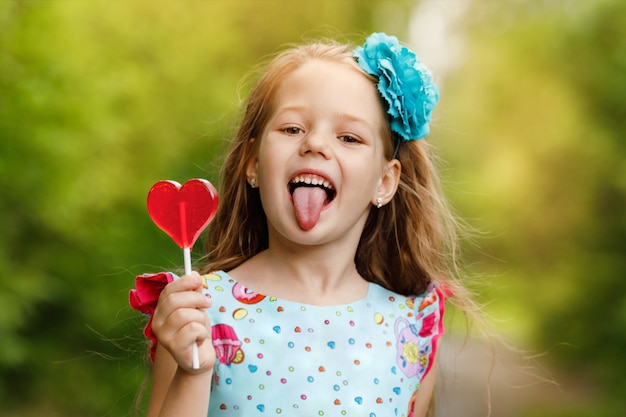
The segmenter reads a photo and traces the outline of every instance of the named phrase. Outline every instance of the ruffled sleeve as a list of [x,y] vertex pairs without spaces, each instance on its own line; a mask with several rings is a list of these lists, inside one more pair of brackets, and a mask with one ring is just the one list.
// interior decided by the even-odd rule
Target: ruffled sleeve
[[151,340],[150,351],[149,349],[151,359],[153,362],[157,344],[157,340],[152,329],[152,318],[161,292],[165,286],[174,280],[175,276],[170,273],[163,272],[156,274],[145,274],[137,276],[135,282],[135,289],[130,289],[129,299],[130,307],[150,317],[144,329],[144,335]]
[[399,319],[396,323],[396,335],[400,344],[398,360],[398,366],[408,376],[417,375],[420,383],[432,368],[438,348],[439,337],[444,333],[444,324],[443,319],[445,308],[445,300],[447,296],[447,292],[439,287],[431,284],[424,294],[411,299],[414,319]]
[[444,323],[445,301],[447,297],[447,292],[445,289],[431,285],[426,296],[418,309],[418,314],[424,314],[420,336],[424,341],[426,347],[430,346],[430,352],[428,356],[428,362],[424,376],[427,375],[432,367],[438,349],[439,339],[444,332]]

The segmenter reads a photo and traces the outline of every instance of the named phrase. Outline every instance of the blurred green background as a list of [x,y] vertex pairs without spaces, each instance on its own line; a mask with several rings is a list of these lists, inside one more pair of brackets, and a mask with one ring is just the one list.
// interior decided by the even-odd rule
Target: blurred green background
[[[408,43],[435,72],[443,94],[429,139],[440,150],[445,190],[458,213],[481,233],[464,249],[468,274],[496,328],[516,345],[541,354],[531,368],[558,381],[560,388],[541,383],[499,390],[491,416],[626,416],[626,247],[626,2],[619,0],[427,0],[299,1],[269,0],[112,1],[98,0],[0,0],[0,413],[4,416],[129,416],[146,408],[138,395],[149,371],[145,359],[146,345],[142,336],[143,318],[128,307],[127,295],[137,273],[181,267],[183,256],[170,239],[153,225],[144,207],[147,190],[157,180],[205,177],[217,184],[220,155],[238,120],[239,94],[246,94],[245,76],[261,59],[291,43],[326,36],[359,43],[372,31],[385,31]],[[449,395],[438,400],[462,402],[465,383],[450,384]],[[445,368],[468,367],[461,355]],[[485,409],[470,413],[469,409],[455,416],[486,415]],[[470,384],[488,383],[470,375]]]

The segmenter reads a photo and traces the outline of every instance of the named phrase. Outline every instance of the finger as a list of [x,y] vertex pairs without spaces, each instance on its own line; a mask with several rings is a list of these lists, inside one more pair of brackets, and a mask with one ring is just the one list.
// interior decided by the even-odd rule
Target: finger
[[185,275],[169,283],[165,288],[162,293],[171,293],[185,291],[196,290],[202,287],[202,279],[197,272],[193,271],[190,275]]
[[210,297],[206,297],[202,296],[202,279],[195,271],[190,275],[184,276],[168,284],[161,293],[156,307],[168,310],[183,307],[206,308],[210,307]]
[[204,295],[200,292],[189,290],[184,291],[163,293],[159,298],[156,308],[169,311],[179,308],[201,308],[199,309],[209,308],[212,304],[210,297]]
[[[207,339],[210,340],[210,333],[206,327],[196,322],[190,322],[181,328],[173,336],[172,343],[169,348],[172,354],[177,360],[180,366],[190,371],[189,365],[192,363],[193,345],[197,343],[201,348],[198,352],[201,357],[201,363],[206,364],[203,367],[214,362],[211,358],[215,356],[214,348],[211,343],[207,343]],[[192,370],[197,372],[197,369]]]
[[196,321],[206,325],[208,318],[205,309],[211,307],[212,300],[200,293],[192,291],[187,291],[168,294],[160,298],[152,318],[152,329],[159,340],[164,340],[171,337],[173,333],[190,321]]
[[[173,308],[169,308],[165,306],[158,307],[154,315],[152,323],[152,328],[159,339],[163,339],[168,337],[174,332],[188,323],[194,321],[207,326],[208,315],[203,309],[194,307],[193,302],[189,306],[184,306]],[[193,298],[193,293],[183,298]]]
[[170,350],[177,349],[176,347],[181,345],[178,336],[182,330],[189,328],[198,328],[203,329],[202,333],[199,337],[206,338],[210,328],[210,324],[207,319],[208,315],[203,311],[196,309],[178,309],[171,314],[165,322],[156,324],[158,323],[153,324],[153,330],[160,343]]
[[195,309],[178,309],[173,312],[168,318],[167,323],[170,328],[176,329],[180,329],[190,324],[195,323],[207,329],[207,314],[203,310]]

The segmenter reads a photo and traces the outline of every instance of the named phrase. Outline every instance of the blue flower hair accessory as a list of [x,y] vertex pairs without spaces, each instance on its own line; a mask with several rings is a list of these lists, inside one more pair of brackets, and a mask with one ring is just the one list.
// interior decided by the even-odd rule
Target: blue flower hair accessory
[[391,117],[391,130],[399,135],[403,141],[415,140],[423,138],[429,134],[429,123],[431,119],[431,113],[438,101],[439,91],[436,85],[431,81],[431,74],[410,49],[400,45],[397,38],[383,33],[374,33],[366,39],[365,45],[357,47],[354,51],[354,55],[360,67],[367,73],[378,79],[377,87],[381,95],[388,104],[388,113]]

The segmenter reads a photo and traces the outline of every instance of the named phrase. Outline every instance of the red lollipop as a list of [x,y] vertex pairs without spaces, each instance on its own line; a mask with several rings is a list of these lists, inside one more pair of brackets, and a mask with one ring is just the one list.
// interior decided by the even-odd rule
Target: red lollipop
[[160,181],[153,185],[148,195],[147,204],[149,214],[155,224],[171,237],[181,248],[191,248],[201,233],[208,225],[215,215],[218,204],[218,197],[216,189],[209,181],[202,179],[192,179],[181,185],[174,181]]
[[[216,189],[209,181],[202,179],[191,179],[181,186],[177,181],[160,181],[154,184],[148,193],[147,204],[149,214],[155,224],[172,238],[183,250],[185,270],[185,274],[191,274],[191,248],[201,233],[208,225],[214,217],[218,207],[218,195]],[[194,369],[199,368],[199,363],[197,343],[193,344],[193,361],[192,365]]]

